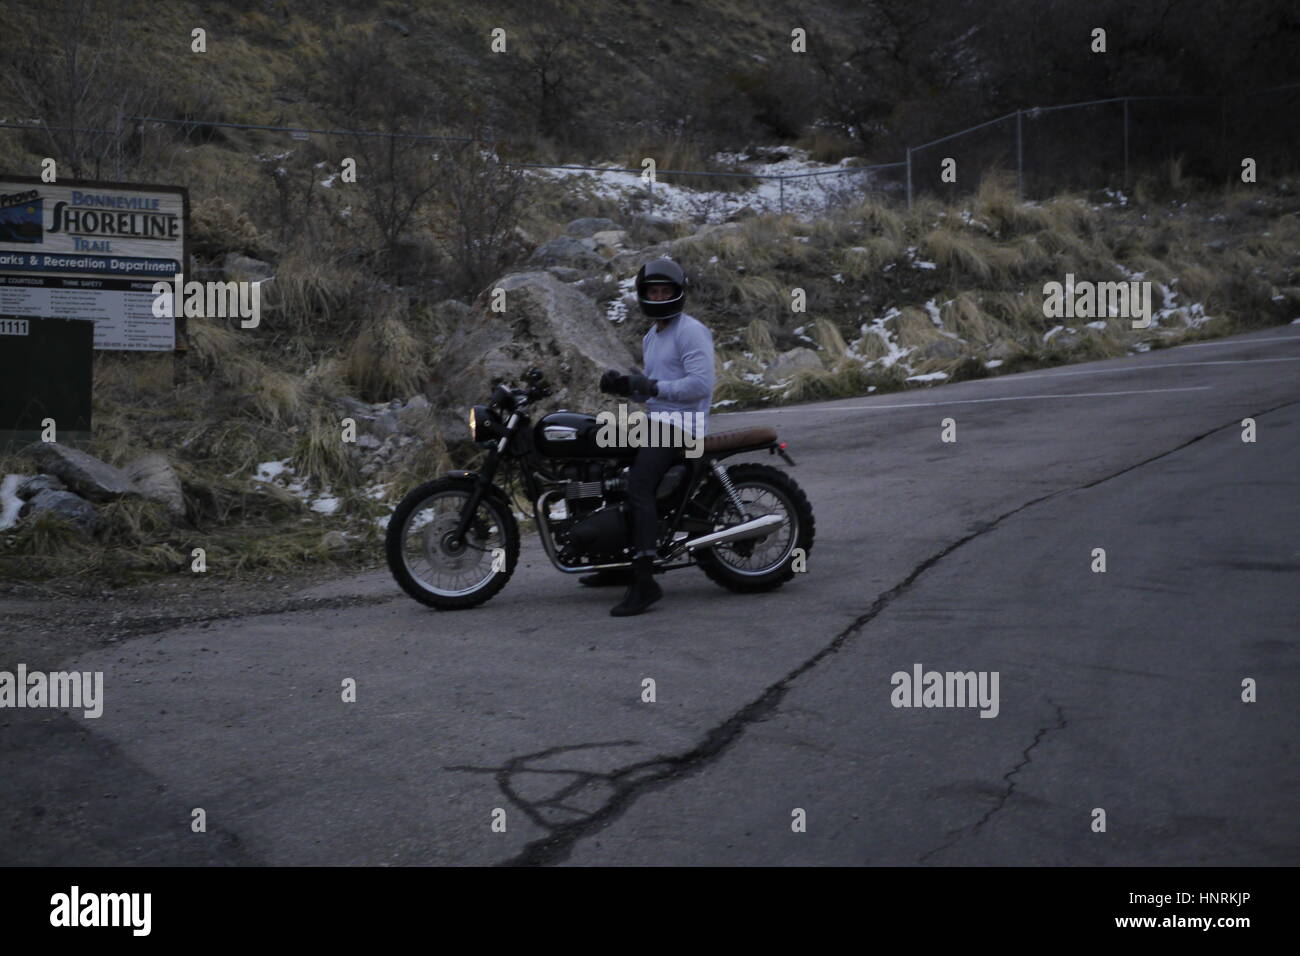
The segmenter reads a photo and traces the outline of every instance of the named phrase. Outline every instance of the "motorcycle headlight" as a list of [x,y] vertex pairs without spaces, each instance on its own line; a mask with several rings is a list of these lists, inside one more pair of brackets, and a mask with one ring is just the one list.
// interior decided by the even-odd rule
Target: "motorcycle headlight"
[[471,440],[477,443],[485,440],[491,437],[492,427],[492,418],[490,410],[484,405],[476,405],[471,408],[468,421]]

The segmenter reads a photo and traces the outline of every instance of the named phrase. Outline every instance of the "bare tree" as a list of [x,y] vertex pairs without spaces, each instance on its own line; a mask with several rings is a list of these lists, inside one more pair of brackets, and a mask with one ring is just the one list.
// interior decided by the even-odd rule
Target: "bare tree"
[[131,163],[134,124],[127,118],[157,103],[158,83],[141,68],[139,59],[130,55],[126,39],[112,5],[98,0],[63,0],[48,4],[41,14],[43,28],[28,44],[8,43],[14,63],[6,73],[6,84],[13,97],[39,124],[40,135],[50,155],[67,167],[73,177],[98,178],[110,172],[114,178],[122,179]]
[[433,234],[443,253],[454,264],[453,289],[471,297],[498,275],[514,256],[514,235],[526,198],[526,181],[520,169],[507,165],[485,142],[474,141],[441,147],[434,162],[436,201],[431,219]]

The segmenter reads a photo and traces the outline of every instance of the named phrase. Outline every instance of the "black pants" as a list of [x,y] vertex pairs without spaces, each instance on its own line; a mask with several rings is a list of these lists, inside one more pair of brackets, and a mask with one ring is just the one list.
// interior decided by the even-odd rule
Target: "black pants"
[[682,447],[643,447],[638,449],[627,476],[627,496],[631,513],[633,556],[656,555],[657,526],[656,492],[660,482],[667,470],[683,458],[684,451]]

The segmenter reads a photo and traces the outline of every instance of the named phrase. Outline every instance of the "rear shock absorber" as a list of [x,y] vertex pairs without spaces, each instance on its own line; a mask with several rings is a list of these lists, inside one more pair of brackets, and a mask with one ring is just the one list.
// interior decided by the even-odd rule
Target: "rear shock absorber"
[[726,467],[721,465],[717,459],[711,459],[710,464],[711,470],[718,480],[741,520],[748,520],[742,501],[727,472]]

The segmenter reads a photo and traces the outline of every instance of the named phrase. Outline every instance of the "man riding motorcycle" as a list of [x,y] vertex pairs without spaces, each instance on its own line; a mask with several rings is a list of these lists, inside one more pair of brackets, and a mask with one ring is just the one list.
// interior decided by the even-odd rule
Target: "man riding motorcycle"
[[[600,381],[601,391],[645,404],[650,419],[660,417],[677,424],[680,419],[696,441],[703,441],[714,386],[715,367],[712,335],[708,327],[683,311],[687,279],[681,267],[670,259],[658,258],[642,266],[635,280],[640,312],[654,322],[643,337],[643,373],[608,370]],[[684,443],[675,442],[673,447],[639,447],[628,472],[627,497],[630,511],[633,552],[632,571],[599,572],[580,579],[587,586],[628,583],[624,599],[609,612],[616,617],[640,614],[663,595],[653,576],[657,534],[656,491],[663,474],[684,455]]]

